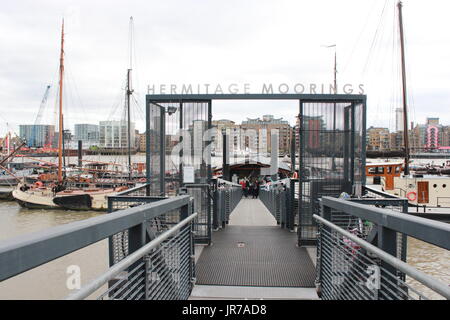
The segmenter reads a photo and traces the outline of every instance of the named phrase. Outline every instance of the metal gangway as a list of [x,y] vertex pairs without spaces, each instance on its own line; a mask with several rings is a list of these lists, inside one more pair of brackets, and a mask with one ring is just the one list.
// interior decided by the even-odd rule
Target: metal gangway
[[[169,198],[145,196],[146,185],[109,198],[110,213],[105,215],[63,225],[0,243],[0,282],[104,239],[108,239],[110,266],[108,270],[69,295],[66,299],[104,299],[113,300],[132,299],[141,300],[189,299],[197,280],[196,255],[196,220],[199,214],[195,212],[194,198],[187,194],[174,196]],[[405,259],[406,251],[405,236],[413,237],[448,250],[450,246],[450,228],[448,224],[404,214],[406,199],[376,197],[367,190],[365,196],[346,199],[323,197],[319,199],[321,211],[313,216],[317,230],[315,266],[315,285],[320,299],[395,300],[450,298],[450,291],[448,285],[409,265]],[[259,191],[262,200],[279,224],[280,235],[296,234],[298,214],[289,205],[290,186],[293,182],[287,180],[273,184],[271,188]],[[240,186],[218,180],[212,197],[211,226],[213,235],[218,232],[227,232],[230,214],[241,202],[242,191]],[[283,266],[280,262],[277,267],[282,270]],[[210,247],[203,242],[202,247]]]
[[[273,287],[306,286],[316,291],[315,298],[327,300],[344,299],[391,300],[428,299],[450,299],[449,285],[413,267],[407,262],[408,238],[414,238],[446,250],[450,250],[450,228],[448,224],[409,215],[407,199],[393,197],[365,187],[366,97],[357,95],[317,95],[283,94],[207,95],[146,95],[146,184],[108,198],[108,214],[52,228],[0,242],[0,282],[15,277],[37,267],[100,242],[108,243],[107,270],[72,291],[67,299],[152,300],[176,300],[191,299],[194,288],[210,283],[220,283],[217,277],[210,281],[206,275],[223,275],[233,280],[234,290],[241,292],[253,290],[255,285]],[[266,100],[297,100],[299,104],[299,118],[298,141],[293,144],[291,160],[298,154],[298,179],[277,180],[276,167],[272,183],[261,187],[258,200],[242,199],[242,189],[240,185],[212,177],[211,150],[212,102],[219,99]],[[258,212],[271,216],[275,224],[254,229],[233,225],[232,218],[238,212]],[[179,141],[183,148],[173,150],[167,160],[169,146]],[[222,265],[208,262],[208,254],[211,260],[223,261]],[[278,159],[278,152],[273,148],[274,160]],[[224,266],[234,268],[232,274]],[[194,148],[186,148],[192,141]]]

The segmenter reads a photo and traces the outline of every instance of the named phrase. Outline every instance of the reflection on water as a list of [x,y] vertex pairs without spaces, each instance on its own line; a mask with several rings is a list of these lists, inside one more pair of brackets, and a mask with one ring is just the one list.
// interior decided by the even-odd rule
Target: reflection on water
[[[108,266],[108,254],[107,239],[72,253],[58,259],[0,283],[0,299],[60,299],[65,297],[70,293],[66,286],[68,275],[66,271],[69,265],[80,265],[82,285],[86,283],[106,270]],[[0,241],[17,236],[46,229],[51,227],[85,219],[105,214],[100,212],[90,211],[39,210],[23,209],[14,202],[0,202]],[[408,238],[408,263],[414,266],[418,269],[435,277],[446,283],[450,283],[450,254],[448,250],[438,248],[418,240]],[[436,295],[420,287],[421,291],[425,291],[429,297],[440,298]],[[420,288],[417,284],[408,279],[408,283],[415,287]]]

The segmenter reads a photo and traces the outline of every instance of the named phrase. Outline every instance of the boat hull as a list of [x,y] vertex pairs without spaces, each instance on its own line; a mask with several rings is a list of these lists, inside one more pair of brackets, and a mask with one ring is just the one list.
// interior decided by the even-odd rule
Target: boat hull
[[53,198],[52,194],[44,191],[31,191],[25,192],[18,189],[14,189],[12,195],[19,205],[25,208],[36,209],[55,209],[60,207],[53,202]]
[[115,189],[91,190],[67,190],[59,192],[55,195],[49,188],[45,188],[29,189],[25,191],[22,191],[20,186],[13,190],[12,195],[17,202],[23,207],[37,209],[54,209],[77,210],[86,210],[107,211],[108,205],[108,196],[116,195],[118,192],[123,191],[122,188]]
[[108,207],[108,196],[112,196],[119,193],[111,188],[110,190],[105,190],[98,192],[76,192],[72,194],[64,194],[64,192],[57,194],[55,198],[53,199],[54,203],[64,209],[73,210],[88,210],[103,211],[107,211]]
[[92,205],[92,200],[90,195],[88,194],[80,194],[82,195],[64,196],[58,196],[53,199],[53,202],[62,208],[70,210],[93,210]]

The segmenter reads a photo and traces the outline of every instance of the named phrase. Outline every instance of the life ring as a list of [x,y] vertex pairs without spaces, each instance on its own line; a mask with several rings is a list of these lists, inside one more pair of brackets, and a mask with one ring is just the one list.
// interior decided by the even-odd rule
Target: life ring
[[417,199],[417,195],[416,192],[409,192],[407,195],[407,199],[410,201],[415,201]]

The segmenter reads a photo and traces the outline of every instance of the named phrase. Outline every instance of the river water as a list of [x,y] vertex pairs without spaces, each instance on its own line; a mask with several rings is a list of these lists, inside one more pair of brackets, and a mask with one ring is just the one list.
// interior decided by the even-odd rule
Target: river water
[[[74,265],[79,266],[81,271],[81,280],[82,286],[108,269],[108,248],[107,239],[74,252],[0,283],[0,299],[60,299],[66,297],[70,292],[66,284],[69,275],[67,271],[68,267]],[[47,229],[56,226],[105,214],[93,211],[82,212],[58,210],[38,210],[22,208],[15,202],[0,201],[0,242],[19,236]],[[446,283],[450,283],[450,252],[415,239],[408,238],[408,263],[414,266],[418,269],[435,277]],[[135,156],[134,161],[145,161],[143,156]],[[439,298],[431,292],[427,291],[431,297]],[[408,281],[411,285],[419,287],[414,282]],[[111,161],[117,161],[117,157],[111,157]],[[98,160],[98,157],[89,157],[93,160]],[[75,158],[71,161],[75,163]]]

